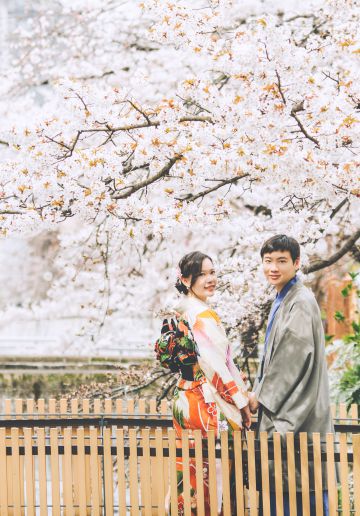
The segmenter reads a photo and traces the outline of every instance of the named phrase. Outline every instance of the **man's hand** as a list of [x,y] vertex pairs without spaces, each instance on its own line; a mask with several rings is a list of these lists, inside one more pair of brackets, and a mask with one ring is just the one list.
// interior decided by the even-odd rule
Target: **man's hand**
[[259,407],[259,403],[254,392],[250,392],[252,393],[249,393],[249,405],[250,411],[253,415],[254,414],[258,411]]
[[246,406],[241,409],[241,411],[242,421],[244,426],[247,430],[250,429],[251,425],[251,415],[249,405]]

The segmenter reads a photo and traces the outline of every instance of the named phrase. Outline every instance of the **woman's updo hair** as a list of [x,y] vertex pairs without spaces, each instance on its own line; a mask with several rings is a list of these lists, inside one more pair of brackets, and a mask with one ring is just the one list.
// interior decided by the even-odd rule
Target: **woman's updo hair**
[[[207,255],[203,253],[198,251],[194,251],[185,255],[180,261],[178,266],[179,268],[179,275],[180,275],[186,278],[191,277],[191,283],[190,288],[193,286],[197,279],[200,275],[202,270],[202,264],[205,259],[209,259],[212,263],[214,261]],[[188,295],[189,289],[184,285],[179,277],[175,285],[176,289],[181,293]]]

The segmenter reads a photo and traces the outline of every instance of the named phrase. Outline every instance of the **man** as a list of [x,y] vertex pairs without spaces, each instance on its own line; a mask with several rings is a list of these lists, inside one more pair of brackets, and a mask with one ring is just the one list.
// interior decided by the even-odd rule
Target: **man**
[[[311,291],[306,288],[296,274],[300,265],[300,247],[296,240],[285,235],[276,235],[265,242],[261,250],[261,255],[265,277],[269,283],[275,287],[277,294],[270,312],[265,339],[264,352],[253,391],[250,395],[250,409],[254,413],[259,409],[258,432],[265,431],[270,435],[274,432],[278,432],[283,436],[288,432],[307,432],[310,442],[313,432],[320,432],[322,441],[327,433],[333,431],[325,354],[324,336],[319,307]],[[273,465],[270,460],[270,494],[271,514],[276,516],[276,507]],[[297,500],[297,514],[302,516],[301,483],[299,466],[296,470]],[[311,515],[315,513],[315,500],[312,464],[309,462],[310,495]],[[323,495],[324,515],[328,515],[328,500],[326,488],[326,468],[323,466]],[[289,514],[289,501],[286,473],[283,478],[284,501],[284,515]]]

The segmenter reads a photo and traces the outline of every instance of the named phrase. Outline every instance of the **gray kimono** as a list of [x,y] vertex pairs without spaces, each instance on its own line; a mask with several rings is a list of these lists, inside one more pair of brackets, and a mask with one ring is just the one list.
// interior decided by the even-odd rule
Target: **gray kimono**
[[[283,435],[287,432],[307,432],[310,439],[312,432],[320,432],[322,442],[327,432],[334,432],[330,408],[329,391],[323,329],[319,307],[311,291],[298,281],[291,288],[282,302],[276,314],[270,333],[263,366],[263,373],[260,380],[261,366],[253,389],[261,406],[258,431],[265,431],[269,433],[278,432]],[[297,466],[297,489],[301,490],[300,472]],[[313,475],[310,462],[310,488],[313,489]],[[326,468],[323,466],[323,485],[326,489]],[[286,468],[285,467],[283,488],[287,490]]]

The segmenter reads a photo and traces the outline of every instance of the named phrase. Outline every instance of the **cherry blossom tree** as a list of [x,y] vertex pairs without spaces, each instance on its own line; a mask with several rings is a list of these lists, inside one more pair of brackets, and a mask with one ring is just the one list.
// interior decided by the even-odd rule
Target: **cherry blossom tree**
[[[183,253],[198,247],[217,257],[220,280],[217,304],[233,338],[251,353],[264,321],[270,293],[265,287],[259,269],[259,248],[266,237],[279,232],[292,233],[302,244],[305,275],[327,267],[355,249],[360,235],[359,213],[358,154],[360,96],[358,92],[360,47],[359,7],[355,1],[280,2],[188,1],[169,2],[152,0],[141,3],[95,0],[52,3],[37,2],[10,40],[11,61],[3,72],[0,131],[0,139],[8,154],[0,169],[0,224],[2,236],[37,234],[46,231],[56,232],[59,250],[52,264],[56,271],[42,302],[34,300],[31,309],[38,317],[58,313],[84,317],[85,324],[76,329],[95,347],[117,336],[126,341],[134,328],[122,324],[121,315],[150,314],[174,302],[171,287],[175,280],[174,267]],[[12,318],[17,311],[9,306],[6,317]]]

